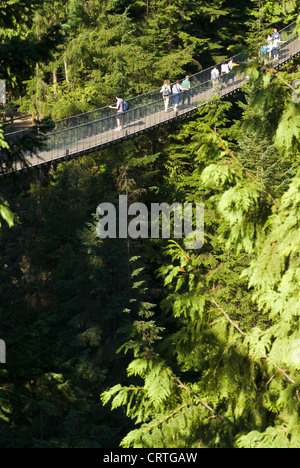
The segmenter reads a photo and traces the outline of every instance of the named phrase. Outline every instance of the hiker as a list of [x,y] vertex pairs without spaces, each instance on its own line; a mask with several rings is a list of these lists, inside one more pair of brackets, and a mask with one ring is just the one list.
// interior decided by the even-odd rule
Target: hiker
[[190,78],[188,74],[182,82],[181,85],[183,89],[183,96],[182,94],[183,99],[182,100],[184,106],[185,101],[186,97],[188,102],[188,107],[190,107],[191,101],[190,87],[191,85],[189,78]]
[[274,41],[274,39],[279,39],[280,42],[281,40],[281,36],[279,32],[278,33],[277,29],[275,29],[274,28],[273,33],[272,37]]
[[168,80],[164,80],[164,83],[160,91],[164,100],[165,113],[166,112],[168,111],[169,100],[171,93],[170,81]]
[[280,42],[280,39],[277,35],[274,39],[273,37],[273,46],[272,51],[274,60],[277,61],[279,60]]
[[229,67],[228,63],[224,60],[221,66],[221,75],[223,79],[225,85],[226,87],[228,82],[229,76]]
[[220,83],[219,74],[220,76],[218,68],[215,65],[211,72],[211,76],[213,87],[213,89]]
[[119,94],[116,95],[117,105],[115,106],[108,106],[112,109],[117,109],[117,128],[114,130],[120,130],[123,128],[122,119],[123,114],[124,110],[124,101],[120,96]]
[[182,90],[183,92],[183,88],[180,84],[180,80],[177,79],[175,84],[173,85],[172,90],[173,99],[174,105],[174,110],[177,115],[178,110],[177,108],[180,102],[181,94]]
[[262,59],[268,58],[268,54],[269,50],[267,43],[265,45],[261,46],[260,51],[261,51],[261,55],[260,53]]

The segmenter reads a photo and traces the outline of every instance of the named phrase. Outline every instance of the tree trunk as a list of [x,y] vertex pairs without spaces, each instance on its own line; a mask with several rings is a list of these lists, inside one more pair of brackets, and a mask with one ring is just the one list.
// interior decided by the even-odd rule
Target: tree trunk
[[53,84],[54,92],[56,95],[57,89],[57,71],[55,68],[52,72],[52,76]]
[[68,62],[64,61],[65,77],[67,83],[69,83],[68,74],[68,68],[67,63]]

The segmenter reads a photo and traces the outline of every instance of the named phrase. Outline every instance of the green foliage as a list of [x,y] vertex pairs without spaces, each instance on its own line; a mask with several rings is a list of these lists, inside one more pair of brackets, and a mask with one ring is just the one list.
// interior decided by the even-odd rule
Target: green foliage
[[[155,344],[150,364],[137,355],[127,370],[129,378],[136,374],[142,379],[137,386],[115,387],[101,395],[106,404],[111,398],[114,409],[125,404],[137,427],[124,438],[121,445],[125,447],[296,447],[299,442],[299,329],[298,325],[299,295],[299,178],[297,161],[290,159],[297,154],[298,127],[289,127],[288,145],[282,148],[278,136],[289,123],[284,116],[295,108],[286,97],[290,92],[280,75],[276,76],[254,66],[252,80],[247,90],[247,103],[242,105],[244,115],[240,122],[234,123],[225,118],[230,106],[220,106],[217,120],[214,101],[208,105],[198,122],[189,123],[171,144],[165,180],[186,200],[205,200],[206,214],[205,244],[200,252],[186,252],[179,244],[172,242],[166,252],[170,260],[158,269],[165,291],[161,306],[169,325],[163,340]],[[158,404],[150,419],[143,407]],[[232,125],[231,142],[224,140]],[[150,396],[156,392],[161,395],[152,401]],[[211,414],[218,415],[212,423]],[[189,412],[191,408],[196,420]]]
[[[225,101],[217,95],[199,110],[198,114],[96,154],[59,164],[51,170],[1,178],[0,213],[6,222],[1,225],[0,252],[1,337],[7,342],[9,360],[0,372],[0,447],[65,448],[85,447],[164,448],[290,448],[299,446],[299,309],[299,221],[300,197],[298,105],[293,104],[291,82],[299,77],[297,60],[279,72],[253,60],[242,70],[251,77],[243,92]],[[64,38],[52,56],[33,55],[18,74],[13,68],[7,71],[19,87],[21,74],[26,74],[26,93],[22,100],[24,108],[40,117],[57,118],[108,103],[117,89],[132,95],[154,88],[167,76],[171,79],[215,61],[244,44],[246,33],[257,47],[257,36],[286,15],[294,19],[296,2],[266,2],[259,7],[258,2],[193,2],[99,0],[60,2],[42,1],[32,15],[27,2],[7,2],[6,11],[19,3],[26,20],[13,31],[19,14],[12,12],[12,20],[3,36],[4,43],[41,43],[49,28],[57,26]],[[95,209],[102,200],[117,204],[119,194],[126,193],[131,201],[205,204],[205,241],[201,250],[186,250],[186,239],[97,239]],[[2,144],[1,171],[43,140],[29,139]],[[244,23],[254,16],[245,30]]]
[[[3,220],[7,222],[10,227],[14,224],[14,217],[11,211],[10,211],[8,203],[2,198],[4,197],[0,197],[0,216]],[[0,223],[0,228],[1,226],[1,221]]]
[[[10,227],[14,224],[14,216],[10,209],[9,210],[9,205],[7,201],[0,195],[0,229],[2,224],[1,222],[1,218],[2,219],[7,222]],[[3,151],[4,149],[8,149],[9,147],[3,136],[3,131],[1,127],[0,132],[0,147]]]
[[[226,48],[232,43],[233,36],[239,42],[238,36],[248,14],[247,9],[250,0],[246,1],[242,9],[240,5],[228,6],[226,0],[217,0],[211,3],[181,0],[173,4],[166,0],[160,0],[154,3],[133,0],[129,2],[111,1],[100,2],[93,0],[82,3],[70,0],[65,4],[59,0],[54,3],[48,0],[43,2],[32,18],[31,34],[38,40],[51,28],[56,26],[61,28],[63,42],[57,48],[51,60],[39,60],[40,69],[39,74],[43,82],[44,95],[40,103],[43,109],[42,115],[57,119],[109,104],[117,91],[127,97],[143,93],[161,85],[162,80],[167,78],[171,81],[188,73],[193,73],[227,56]],[[23,79],[26,83],[26,93],[22,93],[21,106],[27,112],[31,110],[37,75],[33,69]],[[232,22],[229,26],[227,18],[231,14]]]

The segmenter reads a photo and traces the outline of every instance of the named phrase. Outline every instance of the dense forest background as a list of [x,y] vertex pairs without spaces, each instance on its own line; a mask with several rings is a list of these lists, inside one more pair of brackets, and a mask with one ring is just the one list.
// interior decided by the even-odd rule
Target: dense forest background
[[[298,19],[299,0],[179,1],[157,0],[67,0],[9,0],[0,4],[0,78],[6,82],[8,97],[6,112],[31,112],[39,124],[111,104],[119,91],[126,98],[160,87],[164,79],[174,80],[198,71],[250,47],[254,56],[246,71],[251,78],[239,93],[225,100],[216,96],[195,115],[108,149],[49,167],[0,176],[0,336],[7,344],[7,363],[0,365],[0,448],[69,448],[159,447],[174,448],[300,448],[299,390],[300,350],[300,245],[299,105],[292,98],[292,84],[300,75],[300,62],[297,58],[280,70],[266,69],[254,58],[258,45],[274,27],[279,29]],[[120,194],[127,194],[131,202],[205,203],[205,243],[201,251],[186,250],[184,240],[148,239],[99,239],[96,235],[96,207],[103,202],[117,202]],[[0,173],[15,160],[24,158],[24,153],[43,143],[40,136],[25,137],[9,148],[1,129]]]

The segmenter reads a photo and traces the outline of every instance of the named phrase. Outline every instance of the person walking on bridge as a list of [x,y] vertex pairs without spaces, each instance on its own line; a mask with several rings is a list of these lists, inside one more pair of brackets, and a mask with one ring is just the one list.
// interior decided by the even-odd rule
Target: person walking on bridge
[[190,107],[191,101],[191,95],[190,90],[191,84],[189,78],[190,78],[188,74],[182,82],[181,85],[183,89],[183,106],[185,102],[186,97],[188,102],[188,107]]
[[276,28],[275,30],[274,28],[272,37],[273,41],[273,48],[272,46],[273,58],[276,61],[280,60],[279,59],[279,53],[280,49],[281,35]]
[[275,29],[273,30],[273,34],[272,36],[273,40],[275,39],[279,39],[277,40],[281,41],[281,34],[277,31],[279,30]]
[[229,71],[230,73],[228,62],[224,60],[221,66],[221,74],[223,82],[225,86],[226,87],[228,83],[229,75]]
[[233,60],[231,57],[228,63],[229,73],[229,80],[233,81],[231,82],[233,83],[235,79],[236,73],[234,72],[234,68],[238,66]]
[[164,84],[163,84],[161,89],[160,92],[161,93],[164,100],[165,113],[166,112],[168,111],[169,100],[171,93],[170,81],[168,80],[164,80]]
[[176,115],[178,111],[178,106],[180,102],[181,94],[182,90],[183,92],[183,88],[180,84],[180,81],[177,79],[175,84],[173,85],[172,90],[173,99],[174,105],[174,110]]
[[214,91],[216,87],[220,82],[219,74],[220,75],[218,68],[215,65],[211,72],[211,77]]
[[268,55],[269,60],[273,59],[272,58],[273,41],[273,36],[272,38],[271,34],[268,34],[267,39]]
[[278,36],[274,36],[276,37],[273,40],[273,50],[272,48],[273,56],[274,60],[277,61],[279,60],[280,44],[280,40]]
[[123,124],[122,120],[124,109],[124,101],[120,96],[118,93],[116,96],[117,103],[116,106],[108,106],[112,109],[116,109],[117,111],[117,126],[116,130],[120,130],[123,128]]

